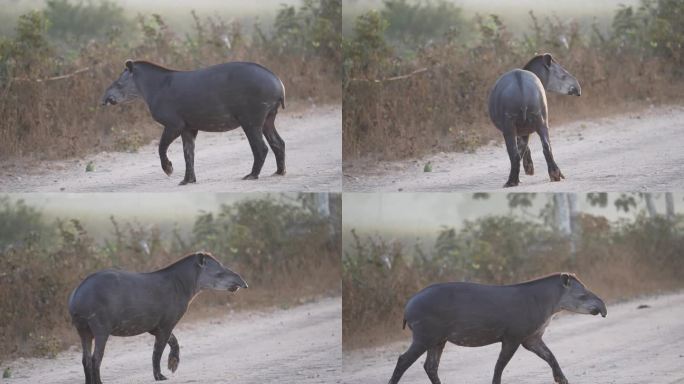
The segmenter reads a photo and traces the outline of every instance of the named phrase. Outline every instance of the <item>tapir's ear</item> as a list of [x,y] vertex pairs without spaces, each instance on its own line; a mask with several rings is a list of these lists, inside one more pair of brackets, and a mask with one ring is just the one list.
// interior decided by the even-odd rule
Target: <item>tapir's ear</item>
[[132,72],[133,70],[133,60],[129,59],[125,61],[125,67],[126,67],[128,71]]
[[561,280],[564,287],[569,287],[570,285],[570,283],[571,275],[567,273],[561,273]]
[[551,64],[553,59],[551,55],[552,54],[546,53],[542,55],[543,62],[546,67],[549,68]]

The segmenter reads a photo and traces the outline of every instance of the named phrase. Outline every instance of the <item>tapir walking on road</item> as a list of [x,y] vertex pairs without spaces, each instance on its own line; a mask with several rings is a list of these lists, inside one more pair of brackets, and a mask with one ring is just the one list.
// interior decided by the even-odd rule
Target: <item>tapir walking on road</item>
[[254,159],[252,171],[242,179],[258,179],[268,151],[262,135],[266,138],[275,155],[277,166],[276,175],[285,175],[285,144],[275,128],[275,120],[278,109],[285,106],[285,89],[281,80],[270,70],[256,63],[244,62],[230,62],[192,71],[181,71],[171,70],[150,62],[126,60],[124,72],[107,88],[102,98],[102,105],[122,103],[143,97],[154,120],[163,125],[164,129],[159,144],[159,154],[163,171],[168,175],[172,175],[173,167],[167,156],[168,146],[180,136],[182,140],[185,163],[185,176],[180,185],[195,183],[194,160],[195,139],[199,131],[222,132],[242,127],[249,142]]
[[529,135],[535,132],[539,134],[542,144],[549,175],[551,181],[559,181],[564,177],[554,159],[551,148],[549,132],[548,109],[546,91],[569,95],[581,96],[581,89],[578,80],[556,62],[549,53],[533,57],[522,69],[514,69],[502,75],[496,82],[489,96],[488,106],[490,118],[496,127],[503,134],[511,165],[509,177],[504,187],[513,187],[519,184],[520,159],[522,159],[525,173],[529,175],[535,174],[530,151],[528,145]]
[[536,354],[550,365],[556,383],[569,384],[554,356],[541,338],[552,315],[562,310],[585,314],[606,316],[607,310],[603,301],[588,289],[574,274],[557,273],[545,277],[514,285],[496,286],[457,282],[431,285],[410,298],[405,308],[404,323],[412,330],[413,340],[408,350],[399,357],[389,384],[397,384],[403,374],[423,353],[428,352],[424,368],[432,384],[439,384],[438,367],[445,344],[450,342],[460,346],[477,347],[501,342],[502,346],[494,371],[492,384],[500,384],[503,370],[520,345]]

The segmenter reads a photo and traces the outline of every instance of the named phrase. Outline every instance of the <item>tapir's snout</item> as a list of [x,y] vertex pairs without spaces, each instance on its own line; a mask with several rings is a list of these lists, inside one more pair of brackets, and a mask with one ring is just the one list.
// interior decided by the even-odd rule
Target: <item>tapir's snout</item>
[[579,86],[575,87],[576,86],[571,86],[568,92],[568,95],[573,95],[580,96],[581,94],[581,90]]
[[101,104],[103,106],[111,105],[115,105],[118,103],[112,97],[106,94],[105,94],[102,99]]
[[607,313],[607,309],[605,305],[602,300],[598,299],[597,298],[598,303],[597,304],[590,312],[592,315],[596,315],[600,313],[604,318],[606,317]]
[[248,288],[248,284],[237,274],[235,274],[235,282],[229,286],[228,290],[231,292],[234,292],[241,288],[245,288],[244,289]]

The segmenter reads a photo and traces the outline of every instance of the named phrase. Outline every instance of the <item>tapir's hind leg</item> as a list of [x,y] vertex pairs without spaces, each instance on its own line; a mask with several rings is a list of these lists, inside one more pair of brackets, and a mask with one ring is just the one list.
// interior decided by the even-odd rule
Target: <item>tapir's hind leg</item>
[[85,382],[87,384],[93,384],[92,353],[91,355],[93,340],[94,336],[89,329],[77,329],[81,340],[83,352],[82,360],[83,368],[84,368]]
[[392,376],[390,380],[389,379],[389,384],[397,384],[405,371],[428,349],[421,343],[417,343],[414,339],[414,341],[406,352],[399,357],[394,371]]
[[539,127],[538,133],[540,136],[543,148],[543,152],[547,163],[549,176],[551,181],[559,181],[565,178],[561,172],[555,161],[552,153],[547,123],[543,122],[540,128]]
[[100,376],[100,368],[104,353],[105,348],[109,335],[106,333],[95,333],[95,346],[94,351],[92,356],[92,360],[93,380],[94,384],[103,384]]
[[524,170],[527,175],[534,175],[534,168],[528,143],[529,139],[529,134],[524,136],[519,136],[517,139],[517,143],[519,152],[522,159]]
[[265,121],[266,115],[265,111],[263,114],[259,113],[255,113],[251,118],[239,118],[239,120],[244,132],[248,139],[254,158],[253,167],[251,173],[243,177],[243,180],[256,180],[259,176],[268,152],[268,147],[263,139],[263,128]]
[[428,349],[427,354],[427,358],[424,365],[424,368],[432,384],[442,384],[438,376],[438,369],[442,353],[446,343],[446,340]]
[[516,137],[515,132],[511,130],[504,131],[504,137],[507,150],[511,166],[508,180],[507,181],[504,186],[504,188],[509,187],[518,186],[519,184],[520,158],[520,154],[518,150]]
[[168,358],[168,369],[172,372],[176,371],[179,364],[180,357],[179,356],[179,345],[175,336],[172,332],[167,342],[170,348],[170,352]]
[[263,133],[276,158],[277,168],[276,175],[285,175],[286,172],[285,167],[285,143],[276,130],[274,122],[277,114],[277,108],[272,110],[266,118],[263,128]]

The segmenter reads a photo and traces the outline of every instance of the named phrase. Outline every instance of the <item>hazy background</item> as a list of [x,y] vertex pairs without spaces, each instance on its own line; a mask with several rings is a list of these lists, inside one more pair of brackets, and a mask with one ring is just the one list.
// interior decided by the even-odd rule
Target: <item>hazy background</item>
[[6,195],[14,202],[22,200],[28,205],[40,211],[47,222],[57,219],[77,219],[89,228],[91,235],[98,241],[111,234],[112,228],[110,219],[111,215],[121,222],[138,222],[149,228],[157,228],[166,235],[176,228],[185,236],[192,228],[196,217],[200,212],[215,213],[220,211],[221,205],[249,199],[271,198],[281,201],[295,201],[297,193],[286,194],[251,193],[247,194],[233,193],[146,193],[142,194],[120,193],[50,193],[10,194]]
[[[562,20],[575,19],[586,27],[595,19],[605,29],[610,22],[616,9],[620,4],[629,5],[637,5],[639,0],[603,0],[599,1],[585,0],[564,1],[552,0],[521,0],[517,1],[507,0],[450,0],[454,4],[462,9],[465,16],[469,17],[479,14],[485,15],[493,13],[499,15],[513,33],[521,33],[526,30],[529,24],[529,11],[533,10],[537,16],[543,17],[558,15]],[[343,11],[343,29],[346,34],[350,32],[353,25],[353,19],[368,10],[373,9],[380,10],[383,5],[382,0],[344,0]],[[421,1],[413,0],[408,3],[416,3]]]
[[[176,1],[160,0],[110,0],[114,3],[124,7],[126,16],[134,17],[140,14],[159,14],[167,20],[172,30],[189,32],[192,22],[189,11],[194,10],[202,17],[210,16],[219,17],[227,21],[238,20],[247,31],[251,31],[253,23],[257,20],[261,23],[265,30],[270,30],[277,10],[284,5],[298,5],[302,2],[298,0],[260,0],[256,1],[240,0],[180,0]],[[19,15],[31,10],[39,10],[44,8],[45,0],[0,0],[0,6],[3,10],[0,16],[0,33],[12,33],[16,24],[16,19]],[[71,3],[79,3],[77,0]]]
[[[353,228],[361,232],[403,237],[408,236],[433,238],[442,226],[460,228],[465,220],[472,220],[482,216],[500,214],[511,214],[529,219],[540,220],[539,215],[548,202],[548,194],[538,194],[532,202],[532,206],[524,209],[510,209],[507,193],[491,193],[486,200],[474,199],[472,193],[345,193],[343,197],[343,216],[342,221],[346,233]],[[622,195],[618,193],[608,193],[608,204],[604,207],[592,206],[582,194],[578,200],[579,212],[602,216],[612,221],[622,218],[631,218],[646,206],[643,201],[638,202],[637,209],[628,211],[617,210],[613,203]],[[675,212],[682,213],[684,193],[674,193]],[[657,210],[664,212],[665,202],[663,197],[656,194],[653,200]]]

